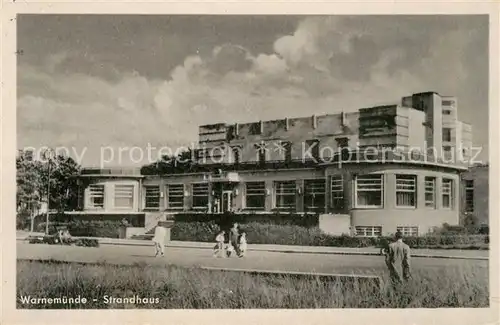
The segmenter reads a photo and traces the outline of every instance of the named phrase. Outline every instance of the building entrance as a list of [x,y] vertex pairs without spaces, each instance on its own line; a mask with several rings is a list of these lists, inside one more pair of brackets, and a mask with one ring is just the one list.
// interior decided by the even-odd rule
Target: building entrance
[[212,190],[213,188],[212,195],[212,204],[214,213],[224,213],[233,211],[233,198],[234,184],[230,183],[216,182],[218,183],[213,183]]

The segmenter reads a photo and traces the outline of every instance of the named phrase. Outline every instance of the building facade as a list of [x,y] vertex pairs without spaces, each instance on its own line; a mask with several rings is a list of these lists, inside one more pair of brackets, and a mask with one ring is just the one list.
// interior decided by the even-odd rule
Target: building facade
[[144,215],[146,229],[163,215],[182,212],[203,213],[269,213],[320,213],[320,226],[324,231],[335,234],[354,234],[360,236],[375,236],[393,233],[400,229],[406,235],[422,235],[445,223],[458,224],[460,219],[462,184],[461,174],[467,170],[467,161],[471,145],[470,126],[458,120],[456,99],[429,92],[405,97],[397,104],[365,108],[353,113],[343,113],[240,124],[214,124],[199,126],[199,147],[192,151],[192,163],[187,170],[171,170],[166,173],[130,171],[121,169],[83,170],[80,176],[80,202],[78,211],[68,213],[129,214]]
[[460,198],[461,206],[461,210],[466,214],[472,214],[477,217],[480,224],[489,225],[489,165],[477,165],[472,167],[460,176],[462,176],[461,200]]

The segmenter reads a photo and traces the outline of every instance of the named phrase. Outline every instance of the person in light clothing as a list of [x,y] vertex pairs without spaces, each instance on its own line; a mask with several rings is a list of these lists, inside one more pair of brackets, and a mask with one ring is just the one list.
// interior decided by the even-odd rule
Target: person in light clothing
[[166,230],[160,222],[156,227],[155,229],[155,233],[153,239],[153,240],[155,247],[155,257],[156,257],[161,254],[161,256],[164,256],[164,248],[165,244]]
[[226,250],[226,255],[227,257],[231,257],[232,253],[236,250],[235,249],[231,242],[227,242],[229,243],[226,245],[225,252]]
[[223,252],[224,251],[225,231],[221,231],[216,237],[215,242],[216,240],[216,244],[214,247],[214,257],[221,257],[221,255]]
[[245,232],[241,232],[240,238],[239,241],[239,257],[244,257],[245,254],[247,249],[247,243],[246,234]]

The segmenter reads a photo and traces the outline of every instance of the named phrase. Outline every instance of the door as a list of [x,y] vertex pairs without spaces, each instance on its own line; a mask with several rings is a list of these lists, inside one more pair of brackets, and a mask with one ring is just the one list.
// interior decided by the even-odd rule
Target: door
[[222,196],[221,208],[223,213],[226,212],[230,212],[232,207],[232,191],[223,191]]

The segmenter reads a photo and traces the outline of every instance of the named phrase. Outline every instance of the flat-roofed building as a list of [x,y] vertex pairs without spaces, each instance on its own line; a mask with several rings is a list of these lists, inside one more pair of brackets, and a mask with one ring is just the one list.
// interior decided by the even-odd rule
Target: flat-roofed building
[[[468,167],[460,149],[450,158],[448,147],[459,148],[472,143],[470,126],[458,120],[457,107],[447,103],[453,99],[432,92],[404,96],[397,104],[362,108],[355,112],[318,115],[297,118],[288,117],[278,120],[243,123],[219,123],[199,126],[199,146],[193,150],[193,160],[188,169],[177,168],[161,174],[153,165],[143,169],[143,173],[129,173],[124,175],[118,172],[86,171],[80,176],[82,187],[82,204],[79,213],[144,214],[145,224],[151,223],[159,215],[183,212],[204,213],[223,213],[228,211],[238,213],[320,213],[320,227],[325,231],[336,234],[348,233],[363,236],[374,236],[393,233],[399,229],[406,235],[424,234],[445,223],[458,225],[460,218],[462,187],[461,175]],[[453,113],[442,113],[450,108]]]

